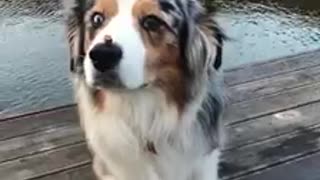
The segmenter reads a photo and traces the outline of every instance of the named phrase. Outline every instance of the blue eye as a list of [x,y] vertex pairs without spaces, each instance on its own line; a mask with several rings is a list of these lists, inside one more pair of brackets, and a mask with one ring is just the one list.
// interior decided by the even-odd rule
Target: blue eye
[[93,27],[97,29],[98,28],[100,28],[103,24],[105,20],[105,18],[103,14],[98,12],[96,12],[92,14],[91,19],[91,23]]

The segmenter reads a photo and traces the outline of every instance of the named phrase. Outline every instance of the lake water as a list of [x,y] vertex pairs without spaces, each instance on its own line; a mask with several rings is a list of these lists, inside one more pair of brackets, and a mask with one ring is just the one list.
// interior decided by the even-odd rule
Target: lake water
[[[57,0],[0,0],[0,118],[32,111],[40,110],[72,103],[73,99],[69,77],[69,63],[67,59],[67,48],[64,36],[64,27],[61,18],[60,6]],[[229,68],[248,63],[259,61],[265,61],[270,59],[320,48],[320,1],[316,0],[253,0],[249,1],[231,0],[215,0],[221,9],[218,20],[232,40],[225,44],[224,67]]]

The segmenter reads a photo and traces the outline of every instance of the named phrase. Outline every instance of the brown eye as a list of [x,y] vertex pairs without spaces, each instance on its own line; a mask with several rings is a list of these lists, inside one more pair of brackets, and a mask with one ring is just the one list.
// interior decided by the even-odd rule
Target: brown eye
[[144,29],[148,31],[158,31],[161,27],[163,25],[163,21],[157,17],[152,15],[148,16],[146,16],[146,17],[142,19],[141,24]]
[[96,12],[92,14],[91,19],[91,23],[93,27],[94,28],[96,29],[101,27],[103,25],[105,18],[103,14],[98,12]]

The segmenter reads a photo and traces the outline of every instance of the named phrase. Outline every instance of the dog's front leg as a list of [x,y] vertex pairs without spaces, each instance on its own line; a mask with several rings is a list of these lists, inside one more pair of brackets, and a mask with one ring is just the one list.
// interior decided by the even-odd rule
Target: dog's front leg
[[218,169],[220,157],[220,150],[216,149],[208,155],[207,156],[204,161],[202,165],[203,165],[202,170],[202,180],[219,180],[218,173]]
[[116,180],[108,171],[106,166],[101,160],[101,159],[95,156],[93,160],[93,170],[98,180]]
[[187,179],[190,180],[219,180],[218,169],[220,154],[219,150],[214,150],[213,152],[205,156],[205,157],[201,162],[198,167],[194,170],[190,178]]

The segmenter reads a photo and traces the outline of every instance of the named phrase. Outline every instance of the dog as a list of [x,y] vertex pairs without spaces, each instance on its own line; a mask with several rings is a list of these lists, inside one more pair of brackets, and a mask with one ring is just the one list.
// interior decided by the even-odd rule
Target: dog
[[222,53],[222,46],[225,36],[215,19],[214,13],[209,13],[201,3],[196,0],[87,0],[82,4],[74,0],[64,0],[67,33],[72,69],[71,75],[74,87],[75,100],[77,104],[80,121],[88,147],[92,155],[94,172],[99,180],[218,180],[218,167],[223,139],[223,134],[221,118],[225,103],[223,98],[221,65]]

